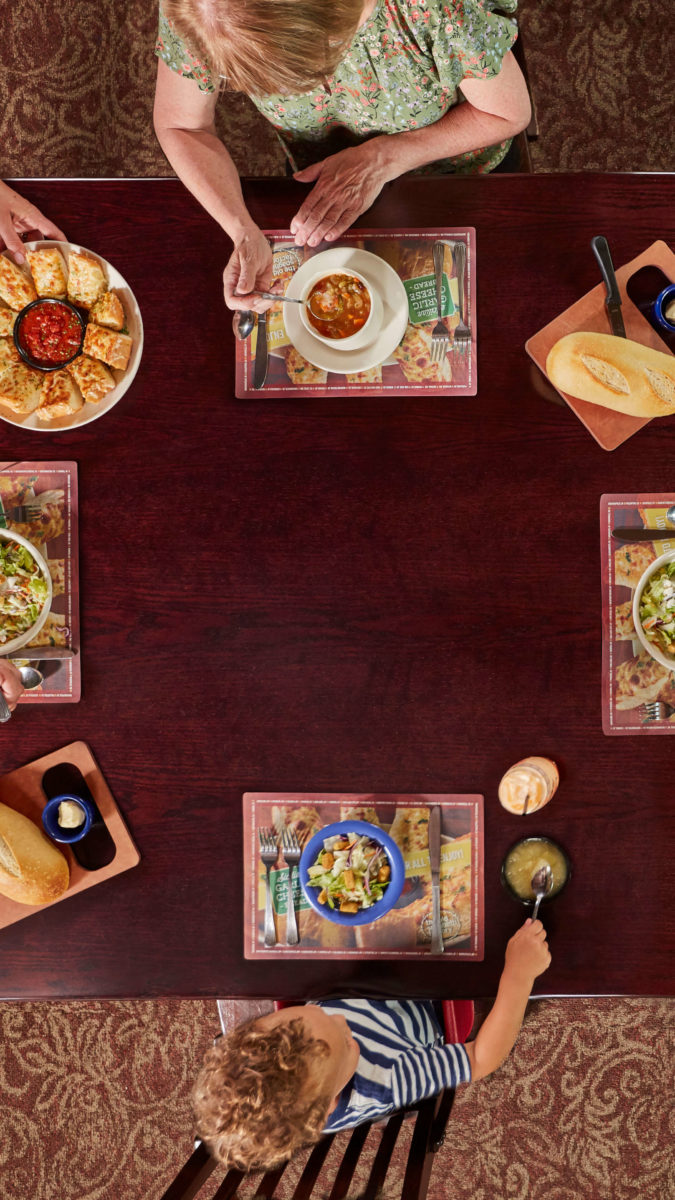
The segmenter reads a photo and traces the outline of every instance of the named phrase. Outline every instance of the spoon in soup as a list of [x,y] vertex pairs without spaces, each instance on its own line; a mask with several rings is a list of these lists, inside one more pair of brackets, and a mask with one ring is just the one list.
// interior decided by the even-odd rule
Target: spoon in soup
[[551,890],[553,879],[550,864],[546,864],[533,875],[531,882],[531,889],[535,895],[535,901],[532,916],[533,921],[536,919],[542,899]]
[[[343,307],[342,303],[339,299],[336,305],[332,310],[324,310],[318,311],[313,307],[311,303],[305,300],[270,292],[260,291],[248,294],[263,298],[286,303],[294,303],[306,307],[315,319],[326,321],[330,321],[335,319],[341,314]],[[314,295],[310,295],[310,301],[315,299]]]

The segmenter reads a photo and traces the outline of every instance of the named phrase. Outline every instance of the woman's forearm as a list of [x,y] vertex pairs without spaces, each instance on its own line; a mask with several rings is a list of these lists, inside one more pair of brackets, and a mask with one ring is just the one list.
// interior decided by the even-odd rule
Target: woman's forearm
[[524,127],[522,123],[480,110],[467,101],[455,106],[438,121],[422,129],[381,136],[370,141],[370,149],[376,143],[388,179],[393,179],[406,172],[411,171],[440,159],[453,157],[499,143],[513,136]]
[[249,214],[244,201],[238,172],[226,148],[215,132],[207,129],[189,129],[155,124],[155,129],[163,151],[179,177],[194,196],[231,238],[235,243],[245,234],[256,227]]

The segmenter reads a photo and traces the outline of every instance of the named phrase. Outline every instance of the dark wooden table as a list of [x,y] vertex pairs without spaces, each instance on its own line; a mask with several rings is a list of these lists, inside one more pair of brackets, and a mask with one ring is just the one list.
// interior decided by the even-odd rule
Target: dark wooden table
[[[554,964],[535,988],[539,994],[675,994],[672,858],[675,846],[674,739],[606,736],[601,732],[598,502],[601,492],[672,489],[675,422],[654,422],[610,455],[600,449],[570,411],[543,398],[522,346],[526,338],[599,280],[589,238],[605,233],[618,265],[659,238],[674,242],[675,177],[655,175],[583,175],[404,181],[389,187],[363,223],[372,226],[476,225],[478,250],[479,390],[476,399],[241,401],[233,399],[233,342],[220,291],[228,240],[176,181],[44,182],[20,185],[71,237],[117,264],[137,294],[145,322],[146,349],[136,382],[112,414],[72,435],[38,435],[1,425],[3,459],[75,458],[80,468],[83,695],[80,705],[23,709],[1,733],[5,771],[76,739],[90,742],[144,856],[138,868],[2,932],[2,995],[15,998],[160,995],[313,996],[330,992],[470,996],[494,994],[507,940],[524,914],[502,891],[498,868],[505,850],[523,832],[547,832],[569,849],[574,879],[547,915]],[[242,954],[241,792],[285,789],[482,792],[485,796],[486,955],[483,964],[246,963]],[[502,811],[495,793],[504,768],[527,753],[550,755],[561,767],[560,793],[540,817],[524,823]],[[302,193],[298,185],[276,181],[247,186],[252,211],[262,226],[281,227],[291,219]]]

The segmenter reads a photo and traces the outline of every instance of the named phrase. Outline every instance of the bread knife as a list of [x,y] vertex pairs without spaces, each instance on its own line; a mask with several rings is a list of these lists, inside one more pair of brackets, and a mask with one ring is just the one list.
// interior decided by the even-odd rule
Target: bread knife
[[266,312],[258,314],[256,348],[253,383],[253,388],[258,389],[262,388],[265,382],[268,368],[268,353],[266,329]]
[[591,245],[601,271],[607,292],[605,303],[609,318],[612,333],[616,336],[627,338],[621,311],[621,297],[607,240],[604,236],[597,236],[592,238]]
[[429,847],[432,887],[432,916],[431,953],[435,955],[444,953],[444,945],[442,935],[440,889],[441,820],[441,813],[440,806],[436,805],[431,809],[429,824]]
[[657,541],[675,541],[675,529],[668,530],[651,528],[644,528],[618,527],[611,531],[612,536],[618,540],[627,542],[652,540]]

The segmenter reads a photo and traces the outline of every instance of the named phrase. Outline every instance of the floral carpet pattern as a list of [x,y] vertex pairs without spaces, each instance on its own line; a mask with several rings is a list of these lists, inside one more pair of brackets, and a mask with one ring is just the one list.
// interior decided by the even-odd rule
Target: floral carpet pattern
[[[515,1051],[498,1073],[458,1092],[445,1146],[438,1152],[431,1178],[429,1200],[655,1200],[675,1198],[675,1001],[602,999],[538,1001],[531,1005]],[[191,1151],[190,1088],[203,1053],[219,1027],[215,1002],[199,1000],[0,1004],[0,1195],[3,1200],[158,1200]],[[408,1126],[388,1177],[382,1200],[400,1198]],[[325,1200],[332,1180],[329,1157],[317,1195]],[[274,1196],[288,1200],[294,1174],[291,1169]],[[222,1175],[216,1173],[202,1195],[211,1198]],[[254,1175],[241,1195],[255,1196]],[[243,1016],[240,1004],[230,1016],[238,1020]],[[349,1197],[358,1197],[358,1180]]]
[[[156,67],[153,49],[157,26],[156,0],[72,0],[59,4],[33,0],[15,0],[3,7],[0,43],[0,177],[163,176],[172,173],[154,137],[151,118]],[[673,170],[675,166],[675,123],[672,119],[672,66],[675,59],[675,29],[671,0],[520,0],[519,17],[540,135],[531,148],[534,171],[581,170]],[[219,105],[218,124],[241,172],[250,176],[284,174],[285,158],[273,130],[245,97],[236,96]]]

